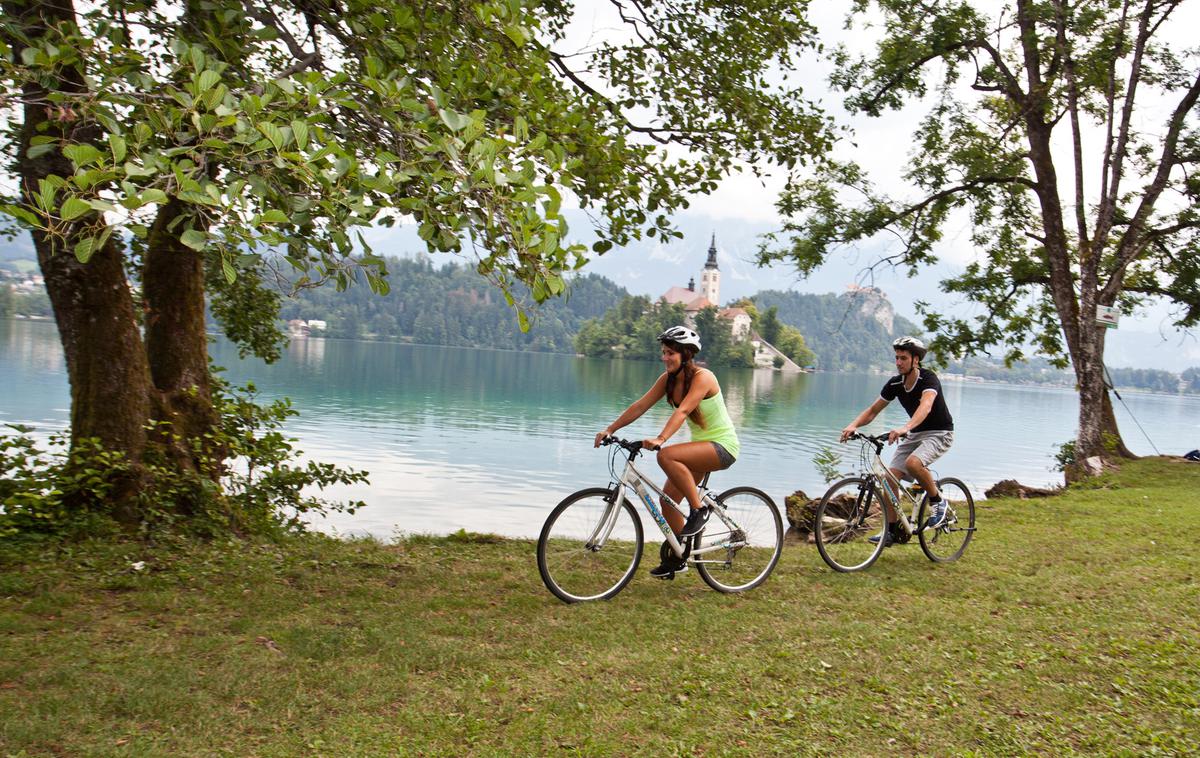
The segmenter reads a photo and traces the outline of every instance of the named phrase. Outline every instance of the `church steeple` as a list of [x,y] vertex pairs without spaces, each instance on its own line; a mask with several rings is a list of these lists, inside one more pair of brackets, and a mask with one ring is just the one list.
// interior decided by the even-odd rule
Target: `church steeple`
[[715,232],[714,232],[710,246],[706,263],[701,273],[701,293],[713,306],[719,306],[720,302],[719,296],[720,292],[720,274],[717,262],[717,252],[715,244]]
[[717,258],[717,250],[715,244],[715,233],[714,231],[708,252],[708,256],[704,269],[718,269]]

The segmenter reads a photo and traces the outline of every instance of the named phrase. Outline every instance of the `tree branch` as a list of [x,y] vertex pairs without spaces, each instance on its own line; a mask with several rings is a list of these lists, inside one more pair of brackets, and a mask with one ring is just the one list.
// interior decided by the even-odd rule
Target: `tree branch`
[[883,222],[882,226],[887,226],[914,213],[918,213],[930,205],[940,200],[961,192],[983,186],[999,184],[1018,184],[1030,189],[1036,189],[1035,183],[1023,176],[987,176],[976,178],[958,185],[939,191],[908,207],[892,215]]
[[1081,251],[1090,251],[1085,211],[1085,196],[1083,165],[1083,153],[1079,114],[1079,86],[1076,76],[1075,61],[1067,39],[1066,28],[1067,24],[1066,13],[1062,0],[1054,0],[1056,33],[1055,55],[1062,60],[1067,84],[1068,109],[1071,127],[1075,186],[1075,218]]
[[1178,103],[1171,117],[1167,134],[1163,141],[1163,147],[1155,176],[1144,192],[1138,208],[1121,238],[1112,275],[1101,291],[1103,297],[1114,298],[1120,290],[1125,269],[1137,256],[1144,246],[1144,238],[1147,232],[1145,225],[1168,182],[1172,168],[1175,164],[1175,150],[1186,118],[1200,98],[1200,73],[1198,73],[1191,86]]

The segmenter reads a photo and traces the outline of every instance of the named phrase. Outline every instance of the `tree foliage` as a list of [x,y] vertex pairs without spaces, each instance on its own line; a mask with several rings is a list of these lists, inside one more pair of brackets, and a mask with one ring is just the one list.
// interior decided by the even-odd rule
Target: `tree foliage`
[[304,289],[281,303],[280,314],[283,319],[321,320],[327,322],[326,336],[383,339],[400,339],[419,343],[569,353],[575,351],[574,338],[584,320],[601,316],[611,305],[627,295],[623,288],[595,274],[569,277],[564,295],[541,305],[534,314],[529,330],[520,330],[502,296],[465,266],[449,263],[437,269],[428,259],[387,259],[392,285],[390,292],[382,298],[361,287],[339,293],[327,288]]
[[[567,276],[595,254],[646,235],[672,234],[670,215],[744,162],[773,161],[792,168],[825,149],[827,123],[795,90],[768,81],[768,72],[815,44],[802,0],[683,0],[670,4],[610,3],[617,22],[629,33],[579,52],[566,36],[575,6],[556,0],[435,0],[419,4],[357,0],[307,0],[301,4],[195,0],[143,3],[124,0],[3,0],[0,18],[0,150],[10,159],[18,191],[0,199],[0,212],[30,232],[63,342],[72,393],[72,442],[92,438],[130,463],[112,494],[121,520],[138,521],[138,497],[148,483],[147,456],[212,484],[220,480],[219,449],[197,450],[180,441],[207,440],[220,421],[206,355],[205,302],[242,349],[271,359],[280,349],[272,318],[278,301],[267,281],[284,282],[289,290],[331,282],[340,290],[360,280],[381,295],[389,290],[386,261],[373,253],[363,230],[411,222],[430,251],[462,252],[513,302],[523,290],[537,303],[564,292]],[[571,238],[562,210],[564,202],[579,204],[594,221],[596,242],[590,252]]]
[[[694,1],[640,8],[624,20],[635,33],[626,42],[601,44],[581,59],[562,46],[573,6],[557,2],[474,0],[469,3],[384,4],[349,1],[254,5],[218,0],[184,4],[92,3],[34,33],[41,2],[6,3],[0,78],[22,96],[2,101],[14,123],[18,106],[36,105],[47,118],[24,150],[30,159],[62,150],[70,169],[32,187],[27,202],[8,203],[3,210],[30,226],[60,237],[85,262],[120,228],[145,241],[165,205],[180,204],[170,230],[185,246],[218,254],[214,263],[228,280],[262,261],[254,254],[265,246],[284,249],[303,283],[332,279],[344,288],[356,266],[375,290],[386,290],[385,266],[355,229],[412,219],[432,251],[462,251],[468,243],[479,258],[477,268],[503,286],[522,280],[538,302],[563,291],[562,274],[583,264],[588,251],[566,242],[569,232],[561,211],[564,193],[597,213],[597,253],[645,234],[668,233],[670,213],[686,204],[686,193],[711,190],[739,159],[769,158],[791,166],[822,146],[824,123],[797,93],[766,85],[767,66],[784,63],[813,41],[800,3],[772,4],[771,20],[755,20],[753,9]],[[62,69],[78,69],[84,80],[74,91],[47,86]],[[666,155],[657,146],[675,143],[689,150]]]
[[984,10],[963,0],[920,3],[859,0],[850,17],[879,21],[879,40],[867,56],[838,51],[832,83],[847,93],[846,105],[853,112],[875,117],[919,102],[927,112],[913,134],[907,197],[892,197],[870,181],[865,168],[851,161],[825,161],[813,175],[794,177],[779,206],[788,219],[782,234],[763,247],[762,261],[791,260],[805,273],[814,270],[833,249],[888,234],[901,242],[886,259],[911,271],[934,261],[948,223],[968,219],[979,258],[961,274],[942,283],[944,288],[982,306],[977,316],[963,319],[921,307],[936,350],[947,356],[969,355],[1000,344],[1010,361],[1020,359],[1027,344],[1076,371],[1081,394],[1079,458],[1109,453],[1102,436],[1117,433],[1102,379],[1104,331],[1095,325],[1096,305],[1115,306],[1129,314],[1148,296],[1164,296],[1177,304],[1176,323],[1185,327],[1200,324],[1200,221],[1196,201],[1200,192],[1194,168],[1200,160],[1197,101],[1200,96],[1200,59],[1196,49],[1168,40],[1182,2],[1154,0],[1020,0]]
[[661,301],[652,302],[647,296],[625,296],[601,316],[583,322],[574,342],[579,353],[591,357],[622,358],[636,360],[658,360],[660,356],[660,345],[655,338],[669,327],[685,322],[685,314],[683,304],[667,304]]

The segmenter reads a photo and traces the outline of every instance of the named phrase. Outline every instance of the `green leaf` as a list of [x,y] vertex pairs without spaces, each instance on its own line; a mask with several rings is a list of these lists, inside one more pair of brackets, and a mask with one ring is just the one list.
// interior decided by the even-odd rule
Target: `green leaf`
[[284,136],[282,131],[278,127],[270,123],[265,122],[257,124],[258,130],[270,141],[277,151],[281,151],[284,143]]
[[229,284],[233,284],[237,278],[236,270],[227,258],[222,257],[222,270],[226,280]]
[[201,72],[197,80],[198,92],[203,93],[207,91],[217,84],[220,80],[220,75],[214,70],[209,69]]
[[155,203],[158,204],[166,204],[168,201],[168,197],[164,191],[154,188],[150,188],[141,192],[139,196],[143,204]]
[[93,163],[99,163],[103,157],[102,153],[92,145],[84,144],[74,144],[63,147],[63,153],[77,166],[84,166]]
[[297,119],[290,122],[297,147],[300,150],[305,150],[308,143],[309,128],[307,123],[301,120]]
[[94,254],[101,249],[107,242],[112,232],[112,227],[105,227],[99,235],[86,238],[77,243],[74,248],[74,253],[77,259],[82,263],[87,263]]
[[0,212],[7,214],[37,229],[45,229],[44,224],[39,216],[26,208],[11,204],[4,204],[0,206]]
[[453,131],[460,131],[471,123],[471,118],[467,116],[448,109],[440,109],[439,115],[443,123]]
[[510,24],[505,26],[504,32],[514,43],[518,47],[522,47],[529,41],[529,32],[523,27],[517,24]]
[[110,149],[114,158],[114,163],[119,163],[124,160],[127,152],[126,140],[118,134],[110,134],[108,138]]
[[261,215],[260,221],[264,223],[285,224],[289,223],[291,219],[286,213],[278,209],[270,209]]
[[86,202],[92,209],[103,212],[116,211],[117,209],[113,204],[103,200],[93,199]]
[[53,143],[41,144],[31,146],[26,152],[27,157],[31,159],[35,159],[53,151],[57,149],[57,144]]
[[126,176],[132,178],[141,178],[153,176],[155,172],[153,169],[148,168],[131,163],[133,162],[125,161],[123,169]]
[[180,242],[190,248],[199,251],[203,251],[207,243],[207,235],[200,231],[193,229],[186,229],[180,236]]
[[94,238],[88,237],[77,243],[74,248],[74,254],[78,261],[82,263],[87,263],[90,258],[94,253],[96,248]]
[[63,220],[70,221],[80,217],[92,209],[88,202],[76,197],[69,197],[62,205],[60,213]]

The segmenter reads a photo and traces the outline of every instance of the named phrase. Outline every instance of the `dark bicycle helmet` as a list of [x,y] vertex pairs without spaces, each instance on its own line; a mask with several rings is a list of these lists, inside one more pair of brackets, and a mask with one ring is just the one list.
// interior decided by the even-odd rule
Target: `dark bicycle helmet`
[[670,342],[682,345],[690,345],[695,347],[696,351],[701,350],[701,343],[699,334],[695,331],[685,326],[678,325],[669,328],[656,337],[659,342]]
[[916,338],[911,336],[902,336],[893,342],[893,348],[907,351],[914,355],[919,359],[923,359],[927,353],[927,349],[923,342]]

